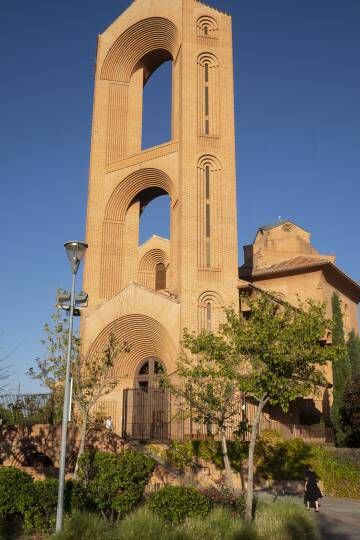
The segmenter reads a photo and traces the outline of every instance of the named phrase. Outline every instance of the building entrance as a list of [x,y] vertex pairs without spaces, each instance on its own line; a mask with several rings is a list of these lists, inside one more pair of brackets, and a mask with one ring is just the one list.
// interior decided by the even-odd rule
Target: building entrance
[[161,361],[154,357],[149,357],[140,364],[135,380],[134,389],[126,391],[126,407],[132,407],[132,414],[128,411],[127,417],[132,419],[132,425],[130,426],[131,436],[136,439],[143,440],[168,440],[169,412],[169,405],[168,390],[161,385],[161,381],[162,377],[165,373],[165,369]]

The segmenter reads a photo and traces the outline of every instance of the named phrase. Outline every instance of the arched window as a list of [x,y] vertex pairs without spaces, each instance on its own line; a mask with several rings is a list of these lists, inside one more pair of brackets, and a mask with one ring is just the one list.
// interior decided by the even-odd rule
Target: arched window
[[206,327],[208,331],[211,331],[212,329],[212,323],[211,319],[212,315],[211,304],[209,301],[206,305]]
[[218,29],[218,25],[216,20],[212,17],[208,15],[205,15],[198,18],[197,23],[197,33],[198,37],[217,38]]
[[219,161],[213,156],[207,155],[200,158],[198,165],[198,264],[199,268],[220,268],[222,263],[221,250],[221,246],[219,242],[220,223],[221,215],[220,209],[221,201],[220,193],[221,187],[221,171]]
[[198,58],[198,111],[199,135],[210,135],[217,136],[219,133],[219,95],[218,62],[216,57],[211,53],[202,53]]
[[154,357],[149,357],[142,362],[138,370],[135,381],[136,388],[138,388],[147,393],[149,389],[153,387],[158,387],[160,379],[165,373],[165,369],[161,361]]
[[158,263],[155,268],[155,290],[157,291],[166,289],[166,268],[164,264],[162,263]]
[[222,308],[223,304],[222,300],[220,296],[217,292],[213,291],[206,291],[200,295],[198,302],[198,326],[199,330],[213,331],[217,331],[218,325],[223,321],[223,312]]

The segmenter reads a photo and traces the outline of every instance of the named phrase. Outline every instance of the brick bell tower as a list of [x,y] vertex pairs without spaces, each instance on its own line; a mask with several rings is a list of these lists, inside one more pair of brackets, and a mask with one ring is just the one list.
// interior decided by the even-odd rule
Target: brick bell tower
[[[119,356],[115,368],[120,384],[106,399],[106,411],[114,417],[116,430],[120,430],[122,411],[122,391],[126,388],[142,388],[160,370],[170,373],[175,369],[182,329],[215,328],[222,315],[222,307],[237,302],[237,245],[233,72],[231,16],[194,0],[136,0],[99,36],[97,50],[86,236],[89,245],[84,272],[84,288],[89,294],[89,306],[82,321],[82,340],[88,354],[99,352],[112,332],[120,342],[127,341],[131,351]],[[172,129],[170,142],[141,151],[143,86],[154,71],[165,61],[172,61]],[[171,201],[170,240],[155,237],[139,246],[139,219],[143,208],[153,199],[167,193]]]

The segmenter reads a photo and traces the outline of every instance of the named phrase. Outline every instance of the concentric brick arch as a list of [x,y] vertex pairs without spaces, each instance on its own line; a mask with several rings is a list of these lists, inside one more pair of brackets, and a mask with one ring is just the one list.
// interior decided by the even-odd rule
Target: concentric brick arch
[[113,192],[108,202],[105,213],[105,220],[118,221],[123,221],[127,210],[129,206],[134,199],[140,192],[150,188],[157,188],[164,191],[169,194],[170,198],[174,199],[174,186],[172,180],[165,172],[158,169],[149,168],[145,168],[132,173],[120,182]]
[[[136,23],[122,33],[112,46],[106,56],[101,71],[101,79],[125,82],[129,82],[133,71],[141,64],[141,60],[146,57],[153,51],[161,51],[162,54],[157,54],[157,58],[152,68],[156,69],[164,60],[176,57],[176,53],[179,46],[178,39],[178,31],[174,23],[165,18],[159,17],[150,17]],[[163,53],[168,53],[168,57]],[[151,62],[155,61],[152,57]]]
[[120,291],[122,286],[122,276],[124,260],[123,251],[123,240],[125,224],[128,210],[131,204],[140,193],[144,192],[142,203],[148,203],[152,198],[167,192],[172,200],[176,200],[175,190],[173,182],[165,172],[158,169],[148,168],[135,171],[121,181],[115,189],[109,199],[105,212],[105,217],[103,222],[102,237],[102,259],[100,289],[101,294],[103,298],[109,298],[114,294]]
[[137,313],[126,315],[115,320],[104,328],[102,332],[96,338],[89,350],[88,356],[95,359],[106,347],[110,335],[113,335],[119,344],[126,342],[129,348],[129,352],[124,352],[120,354],[115,363],[114,370],[115,375],[119,377],[134,378],[139,364],[144,359],[152,356],[160,359],[164,364],[168,373],[174,371],[177,354],[175,345],[168,332],[161,323],[146,315]]
[[153,289],[155,286],[155,278],[156,266],[159,264],[163,264],[166,269],[169,263],[168,256],[165,251],[159,248],[155,248],[146,252],[141,259],[139,263],[138,278],[138,282],[143,286]]

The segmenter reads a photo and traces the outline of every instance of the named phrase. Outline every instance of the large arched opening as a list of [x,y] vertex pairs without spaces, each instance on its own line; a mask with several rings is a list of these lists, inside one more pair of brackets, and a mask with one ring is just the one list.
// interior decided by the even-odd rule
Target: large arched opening
[[160,17],[152,17],[138,22],[126,30],[113,44],[106,56],[101,69],[101,79],[110,81],[107,162],[109,164],[139,152],[159,145],[173,138],[172,113],[173,80],[172,71],[173,61],[176,57],[179,46],[177,27],[170,20]]
[[165,61],[161,66],[157,68],[145,82],[143,92],[142,121],[142,142],[141,149],[145,150],[172,140],[172,127],[171,123],[172,115],[172,61]]
[[[101,295],[105,298],[109,298],[118,292],[130,282],[136,282],[139,269],[140,244],[139,240],[141,216],[148,205],[157,198],[166,196],[168,201],[167,226],[170,230],[170,202],[175,195],[174,185],[166,173],[157,169],[140,169],[122,180],[114,191],[107,205],[103,227],[101,282]],[[150,228],[150,234],[155,233]]]

